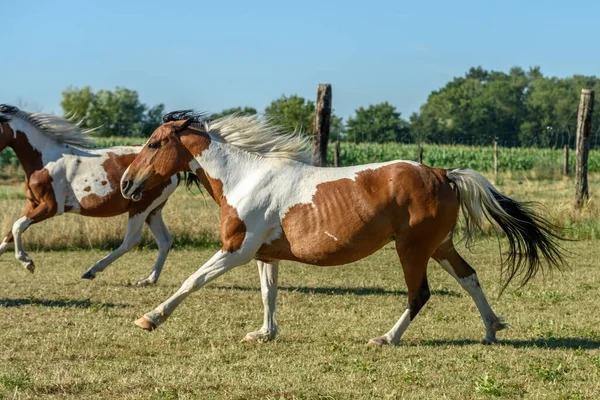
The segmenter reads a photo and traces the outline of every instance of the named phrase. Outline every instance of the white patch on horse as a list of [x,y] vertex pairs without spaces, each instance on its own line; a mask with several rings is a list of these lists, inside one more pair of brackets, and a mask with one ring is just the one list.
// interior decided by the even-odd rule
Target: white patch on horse
[[[219,141],[212,141],[209,147],[205,150],[190,163],[191,170],[202,167],[210,177],[222,181],[223,187],[223,193],[229,204],[237,209],[240,216],[251,217],[252,211],[258,209],[257,205],[267,205],[266,213],[261,214],[264,219],[275,221],[283,219],[291,207],[300,204],[310,204],[314,207],[313,198],[320,184],[345,179],[355,180],[362,171],[374,170],[398,163],[405,163],[415,166],[421,165],[412,161],[399,160],[387,162],[339,168],[322,168],[296,161],[287,159],[266,158],[246,152]],[[252,171],[251,175],[231,174],[226,172],[232,170],[245,170]]]
[[[72,207],[76,212],[80,207],[81,201],[87,196],[92,194],[101,198],[109,195],[120,188],[112,186],[107,172],[101,165],[110,158],[110,152],[116,156],[127,154],[136,154],[140,151],[139,147],[127,146],[129,147],[118,147],[99,149],[86,149],[85,152],[79,149],[74,149],[68,154],[63,154],[62,158],[56,162],[50,162],[46,166],[52,176],[62,176],[70,184],[67,186],[63,186],[63,191],[59,190],[60,182],[57,183],[53,180],[52,184],[55,192],[64,193],[64,205]],[[59,209],[65,209],[61,207],[59,201]]]
[[458,281],[462,288],[467,291],[475,303],[479,311],[486,328],[486,335],[485,340],[489,343],[496,342],[496,330],[503,329],[495,325],[501,325],[501,320],[496,315],[490,305],[481,287],[476,273],[464,278],[459,278],[448,260],[438,260],[438,262],[442,267],[445,270]]
[[324,233],[328,236],[332,238],[336,241],[340,240],[337,237],[326,231]]
[[460,279],[456,274],[453,268],[448,260],[439,260],[438,262],[442,268],[458,281],[462,284],[460,281]]

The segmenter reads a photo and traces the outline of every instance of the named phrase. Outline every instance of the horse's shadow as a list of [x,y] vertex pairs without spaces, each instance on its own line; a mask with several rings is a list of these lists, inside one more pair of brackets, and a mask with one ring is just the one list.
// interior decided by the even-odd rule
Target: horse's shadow
[[86,308],[90,309],[109,308],[124,308],[128,306],[124,304],[98,302],[88,299],[78,300],[74,299],[62,300],[60,299],[56,300],[52,300],[33,298],[19,298],[15,299],[5,298],[0,298],[0,308],[5,308],[26,306],[30,305],[53,308]]
[[[406,296],[409,294],[404,290],[390,290],[382,288],[374,287],[348,288],[342,287],[329,287],[285,286],[280,286],[277,290],[286,292],[306,294],[335,295],[357,295],[361,296],[378,295],[391,295]],[[256,291],[260,291],[260,288],[233,285],[231,286],[212,286],[212,288],[222,290]],[[431,290],[431,295],[436,295],[454,297],[462,297],[461,293],[452,290],[442,289],[437,289]]]
[[[547,338],[525,339],[500,340],[496,346],[502,346],[518,348],[565,349],[571,350],[582,349],[600,349],[600,340],[595,340],[586,338],[568,337],[560,338]],[[420,341],[420,345],[437,347],[446,346],[467,346],[480,344],[479,341],[466,339],[464,340],[426,340]]]

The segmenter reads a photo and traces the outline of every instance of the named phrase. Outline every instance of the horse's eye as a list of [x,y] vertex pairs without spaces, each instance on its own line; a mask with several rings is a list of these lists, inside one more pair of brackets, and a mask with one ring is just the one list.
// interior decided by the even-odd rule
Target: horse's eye
[[151,149],[159,149],[161,146],[161,142],[159,141],[155,142],[152,142],[148,144],[148,147]]

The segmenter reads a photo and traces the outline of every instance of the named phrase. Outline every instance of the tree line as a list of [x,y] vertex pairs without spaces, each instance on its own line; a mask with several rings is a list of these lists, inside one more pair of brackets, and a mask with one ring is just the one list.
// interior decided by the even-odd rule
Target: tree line
[[[333,112],[330,139],[353,142],[448,143],[489,144],[495,139],[508,146],[527,146],[554,147],[574,142],[579,96],[582,88],[600,90],[600,80],[595,76],[575,75],[567,78],[545,77],[538,66],[525,71],[519,67],[512,67],[508,73],[473,67],[462,77],[457,77],[438,90],[433,91],[419,110],[405,119],[395,107],[387,102],[361,107],[345,122]],[[94,134],[101,136],[148,136],[160,123],[165,110],[164,105],[160,104],[151,107],[141,103],[137,91],[118,87],[114,90],[101,90],[94,92],[90,87],[78,88],[68,87],[62,94],[61,105],[66,115],[82,120],[82,125],[87,128],[99,127]],[[264,115],[289,128],[311,134],[315,107],[314,102],[295,95],[283,96],[269,104],[264,111]],[[233,113],[257,114],[257,109],[250,107],[234,107],[212,115],[212,119]],[[593,136],[600,130],[600,112],[595,112],[592,122]]]

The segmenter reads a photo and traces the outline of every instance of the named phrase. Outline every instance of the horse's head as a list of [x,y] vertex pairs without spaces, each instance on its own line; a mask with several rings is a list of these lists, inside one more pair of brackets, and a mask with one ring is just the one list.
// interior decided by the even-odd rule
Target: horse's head
[[164,123],[155,130],[141,151],[127,169],[121,179],[121,192],[124,197],[136,201],[141,199],[143,191],[148,190],[167,180],[176,173],[189,170],[189,165],[193,157],[189,150],[182,144],[182,137],[190,133],[188,128],[190,124],[195,122],[191,119],[169,122]]
[[12,117],[4,112],[2,111],[7,111],[8,108],[13,106],[0,105],[0,151],[4,150],[10,143],[13,137],[13,133],[12,130],[8,124]]

